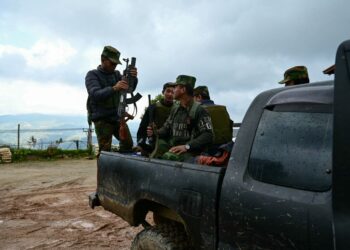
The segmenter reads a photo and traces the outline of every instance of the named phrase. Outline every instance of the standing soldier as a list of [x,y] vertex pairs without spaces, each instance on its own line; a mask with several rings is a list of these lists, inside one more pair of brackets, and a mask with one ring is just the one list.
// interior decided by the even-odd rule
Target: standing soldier
[[307,68],[304,66],[294,66],[294,67],[287,69],[284,74],[284,79],[279,82],[279,84],[285,84],[285,87],[290,86],[302,84],[307,83],[309,83],[309,80]]
[[[179,103],[175,104],[168,118],[162,128],[158,129],[156,132],[159,137],[156,147],[151,156],[169,160],[183,161],[188,160],[193,156],[198,155],[209,145],[212,143],[213,138],[212,123],[209,115],[200,104],[194,101],[193,96],[193,89],[195,84],[196,78],[192,76],[183,75],[179,75],[174,84],[174,97]],[[147,132],[148,136],[153,136],[154,132],[152,128],[149,126]]]
[[[127,127],[127,138],[124,140],[120,140],[119,136],[120,118],[117,113],[120,95],[120,92],[128,89],[128,83],[122,77],[121,73],[116,68],[117,64],[121,64],[120,59],[120,52],[112,46],[105,46],[101,55],[101,64],[97,68],[88,72],[85,78],[85,84],[89,95],[87,104],[89,117],[94,123],[96,133],[99,147],[99,153],[102,151],[111,151],[112,136],[114,135],[119,141],[120,145],[120,151],[131,151],[133,144],[129,129]],[[133,67],[130,71],[130,75],[137,77],[137,69]]]
[[137,132],[137,139],[138,145],[143,150],[141,151],[142,155],[146,156],[154,150],[154,144],[156,140],[154,136],[150,138],[147,137],[147,127],[151,125],[154,129],[162,127],[169,115],[173,105],[174,93],[174,88],[173,83],[169,82],[163,85],[163,91],[162,89],[163,98],[159,101],[154,104],[152,104],[146,109],[145,113],[142,118],[139,128]]

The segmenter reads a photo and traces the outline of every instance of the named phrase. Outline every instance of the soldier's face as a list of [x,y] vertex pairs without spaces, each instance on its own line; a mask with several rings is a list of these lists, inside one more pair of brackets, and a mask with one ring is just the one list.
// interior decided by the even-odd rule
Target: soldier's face
[[174,98],[174,88],[172,87],[167,87],[164,92],[164,100],[167,102],[172,102]]
[[194,95],[194,100],[197,102],[201,102],[202,100],[202,96],[200,95],[196,95],[195,97]]
[[294,81],[290,80],[291,81],[287,81],[285,84],[285,87],[290,86],[296,85],[294,83]]
[[182,85],[176,85],[174,89],[174,97],[177,101],[178,100],[184,95],[185,91],[185,87]]
[[107,59],[106,60],[102,60],[101,65],[103,69],[107,72],[111,73],[115,71],[117,64],[114,63]]

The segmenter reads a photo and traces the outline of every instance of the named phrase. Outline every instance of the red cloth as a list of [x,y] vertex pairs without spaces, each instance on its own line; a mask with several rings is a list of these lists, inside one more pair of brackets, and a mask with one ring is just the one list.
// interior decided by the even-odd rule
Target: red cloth
[[222,165],[226,166],[228,162],[230,156],[229,152],[225,151],[224,151],[222,155],[218,157],[208,156],[200,155],[202,156],[197,157],[197,163],[200,164],[205,165],[222,166]]

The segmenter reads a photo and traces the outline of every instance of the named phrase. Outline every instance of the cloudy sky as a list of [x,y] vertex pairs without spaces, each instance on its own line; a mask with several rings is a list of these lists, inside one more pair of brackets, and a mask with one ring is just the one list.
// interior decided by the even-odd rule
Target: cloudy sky
[[311,81],[321,81],[333,78],[322,74],[322,70],[334,63],[336,47],[342,41],[350,38],[350,31],[348,27],[350,23],[350,0],[315,0],[311,1],[293,0],[232,0],[220,1],[178,0],[162,1],[120,0],[116,1],[64,0],[56,1],[38,0],[28,1],[0,0],[0,115],[34,113],[57,114],[86,114],[85,105],[87,95],[84,79],[87,71],[98,66],[103,45],[112,45],[119,49],[124,57],[136,57],[139,74],[139,83],[137,91],[144,95],[139,103],[140,109],[147,104],[147,94],[154,96],[160,92],[162,84],[168,81],[174,81],[178,74],[189,74],[197,77],[197,85],[207,85],[215,102],[226,105],[234,121],[241,121],[251,101],[259,92],[280,86],[276,83],[282,79],[285,69],[297,65],[307,65]]

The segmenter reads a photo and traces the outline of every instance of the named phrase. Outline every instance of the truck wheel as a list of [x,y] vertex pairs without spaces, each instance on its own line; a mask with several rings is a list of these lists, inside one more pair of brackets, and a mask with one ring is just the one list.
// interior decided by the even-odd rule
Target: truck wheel
[[163,224],[150,227],[145,229],[139,233],[138,233],[132,243],[131,250],[170,250],[191,249],[187,236],[182,226],[183,225],[171,224]]

